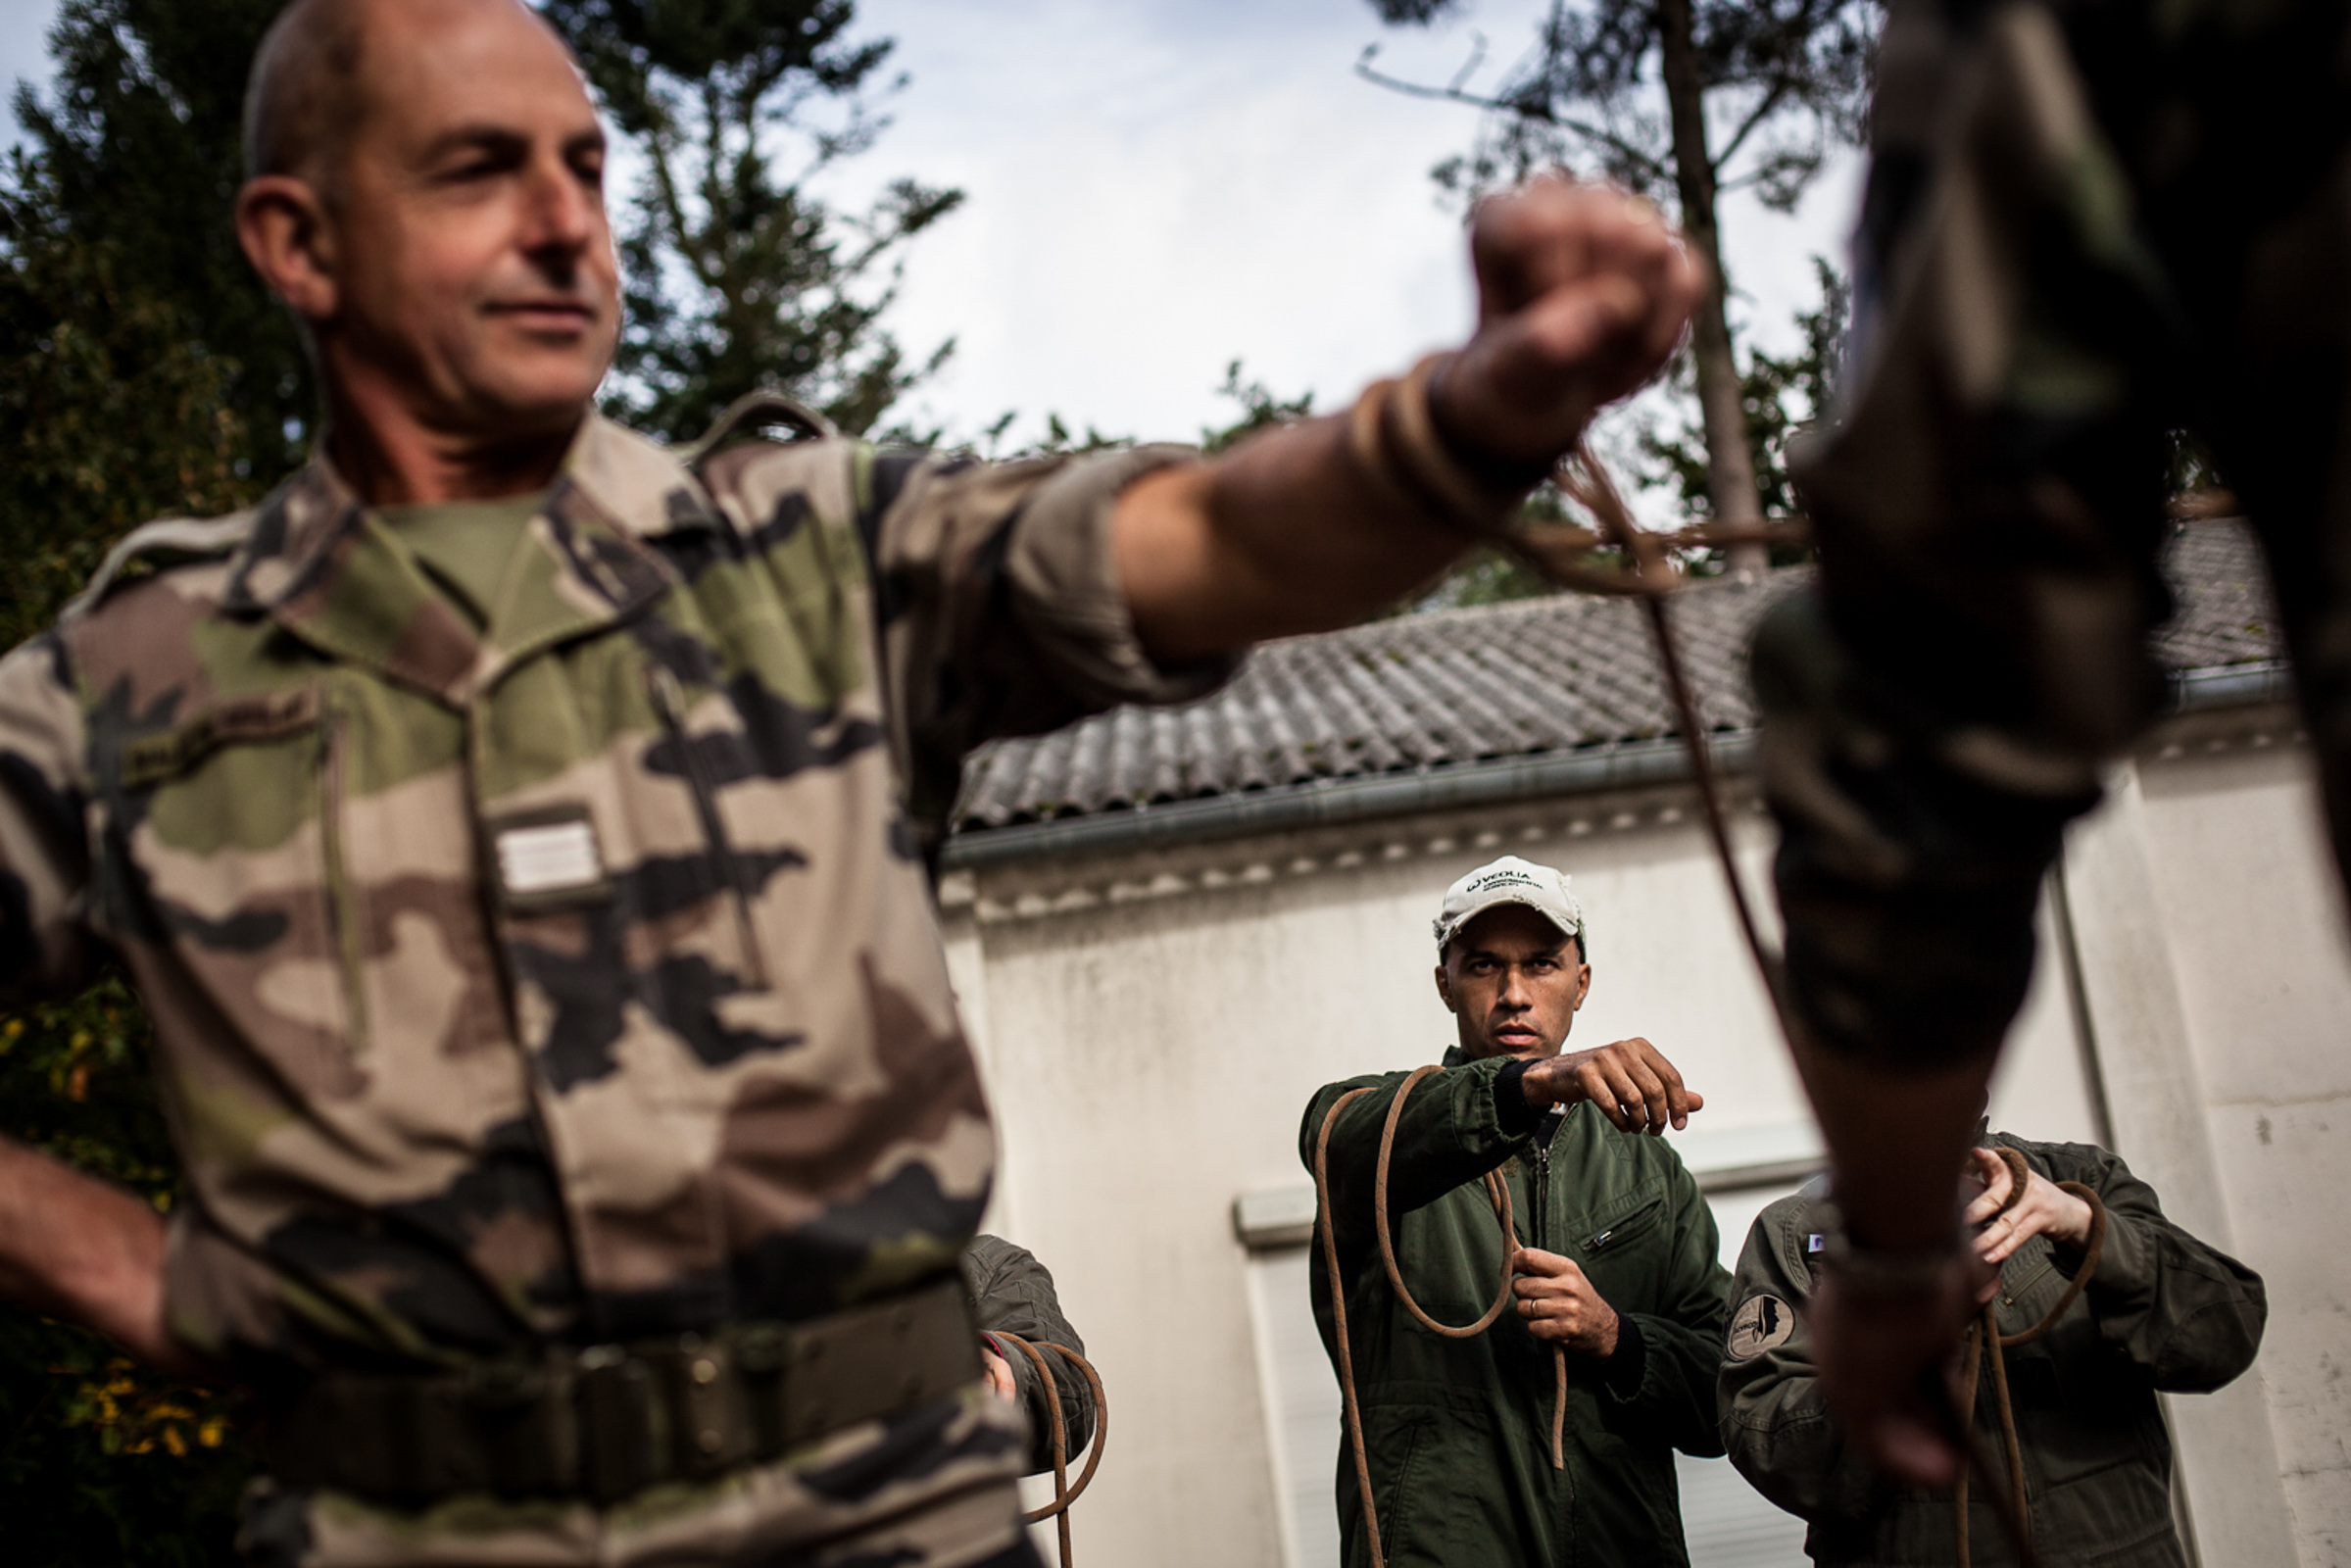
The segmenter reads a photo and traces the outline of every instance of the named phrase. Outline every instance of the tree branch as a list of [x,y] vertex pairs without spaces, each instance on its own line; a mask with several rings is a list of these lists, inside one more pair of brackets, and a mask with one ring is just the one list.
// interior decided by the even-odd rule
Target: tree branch
[[1368,45],[1355,66],[1355,73],[1367,81],[1413,97],[1454,102],[1492,112],[1499,112],[1555,126],[1605,149],[1641,171],[1646,178],[1662,182],[1670,172],[1665,162],[1599,124],[1560,116],[1546,104],[1535,105],[1522,100],[1492,97],[1468,91],[1460,85],[1466,71],[1443,87],[1417,83],[1377,71],[1370,64],[1380,45]]
[[1717,172],[1727,168],[1733,158],[1752,133],[1777,113],[1786,100],[1789,84],[1783,75],[1766,92],[1755,108],[1742,121],[1715,154],[1712,161]]

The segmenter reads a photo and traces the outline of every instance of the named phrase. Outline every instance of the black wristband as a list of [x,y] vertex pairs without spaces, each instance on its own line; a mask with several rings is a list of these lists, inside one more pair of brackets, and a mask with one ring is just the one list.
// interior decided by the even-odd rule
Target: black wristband
[[1504,1135],[1513,1138],[1530,1136],[1540,1125],[1545,1109],[1530,1104],[1524,1092],[1521,1080],[1534,1062],[1524,1058],[1514,1058],[1501,1068],[1494,1082],[1494,1107],[1497,1124]]
[[1645,1346],[1638,1322],[1631,1317],[1620,1313],[1618,1319],[1618,1337],[1616,1347],[1601,1367],[1602,1378],[1611,1393],[1621,1399],[1628,1399],[1638,1393],[1645,1371]]

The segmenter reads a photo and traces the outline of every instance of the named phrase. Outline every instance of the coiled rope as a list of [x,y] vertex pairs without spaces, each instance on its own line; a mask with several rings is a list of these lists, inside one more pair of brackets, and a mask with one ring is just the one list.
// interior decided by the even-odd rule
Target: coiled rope
[[[1596,529],[1530,515],[1519,506],[1494,511],[1491,497],[1460,478],[1462,471],[1438,435],[1427,404],[1435,356],[1401,378],[1373,382],[1350,415],[1351,449],[1372,481],[1396,493],[1398,460],[1420,483],[1419,506],[1434,502],[1455,527],[1514,558],[1555,588],[1580,593],[1641,599],[1714,851],[1744,940],[1784,1039],[1792,1048],[1801,1031],[1787,1000],[1782,960],[1764,941],[1730,843],[1728,815],[1692,691],[1664,602],[1688,581],[1676,553],[1739,544],[1808,541],[1809,523],[1794,518],[1740,524],[1703,524],[1668,533],[1639,528],[1605,470],[1582,439],[1554,467],[1549,480],[1597,523]],[[1999,1473],[1997,1462],[1959,1409],[1960,1396],[1944,1376],[1929,1370],[1918,1392],[1986,1480]],[[1986,1494],[2023,1568],[2036,1568],[2021,1489],[2021,1456],[2014,1456],[2011,1491],[1987,1486]],[[2176,501],[2167,511],[2180,521],[2208,521],[2236,509],[2225,491]],[[1343,1346],[1342,1373],[1368,1524],[1372,1518],[1368,1474],[1352,1403],[1351,1375]],[[2013,1456],[2013,1415],[2006,1410],[2004,1363],[1996,1371]],[[1334,1278],[1338,1268],[1326,1211],[1323,1230]],[[1372,1534],[1375,1568],[1382,1568],[1376,1527]],[[2045,1332],[2057,1311],[2032,1333]]]
[[[1055,1494],[1053,1502],[1023,1513],[1023,1524],[1036,1524],[1048,1518],[1056,1519],[1058,1555],[1061,1568],[1070,1568],[1072,1557],[1069,1507],[1091,1483],[1104,1450],[1109,1420],[1106,1394],[1099,1374],[1087,1358],[1068,1347],[1049,1341],[1035,1343],[1002,1330],[988,1330],[991,1339],[1018,1349],[1034,1367],[1047,1400]],[[1057,1387],[1045,1351],[1051,1350],[1068,1361],[1085,1379],[1093,1397],[1095,1418],[1085,1464],[1074,1486],[1069,1484],[1067,1425]]]
[[[1494,1170],[1486,1172],[1484,1182],[1504,1241],[1499,1285],[1494,1300],[1475,1322],[1458,1326],[1440,1323],[1418,1303],[1403,1281],[1395,1252],[1390,1221],[1389,1177],[1394,1144],[1406,1099],[1421,1082],[1443,1069],[1433,1063],[1416,1069],[1397,1087],[1384,1124],[1374,1169],[1373,1218],[1381,1258],[1394,1296],[1421,1326],[1446,1339],[1467,1340],[1482,1334],[1495,1322],[1510,1301],[1514,1275],[1511,1265],[1519,1246],[1508,1186]],[[1346,1302],[1346,1279],[1341,1267],[1332,1217],[1327,1170],[1329,1139],[1336,1120],[1347,1105],[1373,1091],[1369,1087],[1351,1090],[1333,1104],[1318,1127],[1314,1162],[1318,1219],[1330,1288],[1345,1416],[1373,1567],[1386,1568],[1353,1371]],[[1552,1468],[1564,1470],[1563,1432],[1568,1379],[1564,1347],[1552,1345],[1554,1389],[1550,1436]]]
[[[2033,1560],[2022,1447],[2015,1420],[2003,1351],[2032,1343],[2047,1334],[2074,1304],[2098,1267],[2107,1232],[2107,1210],[2096,1193],[2084,1184],[2070,1181],[2059,1184],[2059,1190],[2085,1200],[2091,1211],[2091,1225],[2081,1262],[2060,1298],[2035,1326],[2014,1335],[2002,1335],[1997,1326],[1995,1301],[1986,1301],[1968,1332],[1958,1419],[1971,1433],[1983,1362],[1988,1355],[2002,1440],[2007,1460],[2008,1494],[2016,1511],[2015,1529],[2024,1544],[2019,1556],[2029,1563]],[[2010,1171],[2010,1190],[1990,1220],[2006,1214],[2022,1200],[2033,1173],[2022,1151],[2003,1146],[1995,1151]],[[1957,1568],[1970,1568],[1969,1473],[1963,1469],[1954,1491]]]
[[[1495,497],[1468,478],[1439,433],[1428,406],[1430,377],[1441,357],[1431,357],[1401,378],[1373,382],[1349,414],[1349,445],[1371,482],[1424,511],[1433,503],[1459,531],[1505,552],[1558,590],[1642,600],[1713,849],[1744,939],[1785,1040],[1792,1047],[1801,1030],[1787,1002],[1781,959],[1764,941],[1733,853],[1722,793],[1664,601],[1689,580],[1674,559],[1678,553],[1735,545],[1809,542],[1809,522],[1795,517],[1739,524],[1701,524],[1668,533],[1638,528],[1608,475],[1583,440],[1555,466],[1549,481],[1592,517],[1596,529],[1532,515],[1515,504],[1494,511]],[[2094,1265],[2106,1225],[2103,1207],[2085,1187],[2063,1184],[2093,1204],[2092,1251],[2063,1299],[2033,1331],[2004,1340],[1979,1323],[1970,1334],[1993,1348],[1995,1384],[2012,1461],[2007,1492],[1987,1487],[1987,1496],[2024,1568],[2037,1565],[2023,1508],[2022,1468],[1998,1348],[2037,1339],[2071,1304]],[[1961,1397],[1944,1377],[1929,1371],[1919,1392],[1988,1481],[1998,1465],[1959,1408]],[[1371,1498],[1344,1335],[1345,1321],[1325,1198],[1323,1227],[1341,1334],[1342,1377],[1367,1521],[1372,1522]],[[2222,489],[2173,498],[2166,514],[2185,524],[2219,520],[2241,513],[2235,497]],[[1399,1295],[1411,1306],[1396,1275],[1382,1224],[1383,1254]],[[1374,1568],[1383,1568],[1375,1525],[1372,1534]],[[1417,1318],[1440,1332],[1453,1333],[1412,1307]],[[1399,466],[1414,481],[1398,484]],[[1964,1396],[1972,1412],[1973,1383]],[[1959,1527],[1965,1531],[1964,1490]]]

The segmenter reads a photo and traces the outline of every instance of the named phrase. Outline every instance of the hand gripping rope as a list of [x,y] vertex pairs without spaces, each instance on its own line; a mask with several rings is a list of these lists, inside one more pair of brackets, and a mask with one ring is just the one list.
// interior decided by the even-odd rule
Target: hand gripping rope
[[[1051,1341],[1034,1343],[1004,1330],[989,1330],[991,1339],[1015,1348],[1027,1358],[1038,1375],[1048,1407],[1055,1493],[1054,1501],[1023,1514],[1023,1524],[1036,1524],[1050,1517],[1057,1520],[1058,1558],[1062,1568],[1069,1568],[1072,1557],[1068,1509],[1092,1481],[1106,1445],[1108,1418],[1106,1394],[1097,1370],[1081,1353]],[[1084,1378],[1092,1394],[1095,1412],[1094,1428],[1085,1465],[1073,1487],[1068,1480],[1067,1426],[1057,1387],[1045,1351],[1054,1352],[1068,1361]]]
[[[2108,1225],[2107,1212],[2097,1194],[2083,1183],[2059,1183],[2060,1190],[2085,1200],[2091,1211],[2090,1231],[2081,1262],[2060,1298],[2035,1326],[2013,1336],[1999,1333],[1994,1302],[1987,1301],[1968,1332],[1965,1363],[1960,1379],[1963,1392],[1956,1419],[1971,1434],[1982,1362],[1988,1353],[2002,1440],[2008,1462],[2008,1500],[2015,1516],[2010,1527],[2023,1546],[2020,1558],[2032,1562],[2022,1449],[2011,1402],[2003,1350],[2032,1343],[2048,1333],[2072,1306],[2099,1265]],[[1957,1568],[1970,1568],[1969,1472],[1963,1469],[1954,1492]],[[1996,1151],[2010,1171],[2011,1187],[1994,1219],[2014,1208],[2022,1200],[2033,1172],[2021,1151],[2004,1147]],[[1980,1463],[1984,1458],[1980,1445],[1976,1451]]]
[[[1512,1262],[1519,1246],[1507,1184],[1493,1170],[1483,1180],[1499,1224],[1503,1245],[1499,1287],[1494,1300],[1475,1322],[1460,1326],[1441,1324],[1419,1305],[1404,1283],[1394,1250],[1388,1192],[1393,1148],[1404,1103],[1419,1083],[1443,1069],[1433,1064],[1414,1069],[1397,1088],[1386,1118],[1374,1169],[1373,1221],[1385,1271],[1395,1297],[1421,1326],[1446,1339],[1471,1340],[1494,1324],[1512,1298]],[[1346,1421],[1374,1568],[1386,1568],[1353,1374],[1346,1302],[1346,1280],[1341,1268],[1331,1213],[1327,1170],[1328,1145],[1332,1128],[1343,1109],[1372,1090],[1361,1087],[1343,1096],[1327,1112],[1317,1132],[1314,1168],[1320,1232],[1329,1279]],[[1554,1391],[1550,1437],[1553,1469],[1564,1469],[1563,1435],[1567,1381],[1564,1347],[1552,1345]]]

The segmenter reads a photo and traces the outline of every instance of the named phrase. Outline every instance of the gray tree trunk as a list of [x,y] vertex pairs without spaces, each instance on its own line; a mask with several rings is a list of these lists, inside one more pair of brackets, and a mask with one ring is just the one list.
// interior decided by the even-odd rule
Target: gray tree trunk
[[[1690,344],[1709,467],[1708,489],[1716,521],[1731,525],[1760,522],[1760,500],[1726,311],[1727,284],[1720,252],[1715,171],[1707,148],[1702,77],[1694,41],[1692,0],[1658,0],[1662,75],[1670,112],[1673,159],[1683,226],[1711,274],[1709,289],[1694,315]],[[1729,565],[1734,572],[1760,573],[1769,563],[1765,546],[1736,545],[1729,553]]]

